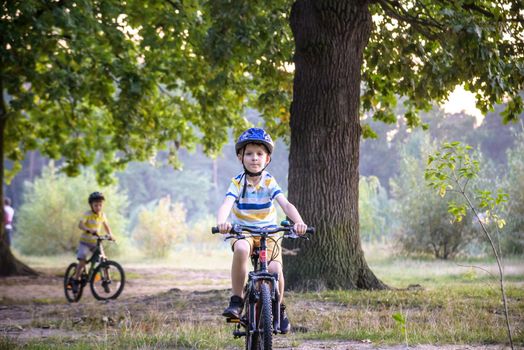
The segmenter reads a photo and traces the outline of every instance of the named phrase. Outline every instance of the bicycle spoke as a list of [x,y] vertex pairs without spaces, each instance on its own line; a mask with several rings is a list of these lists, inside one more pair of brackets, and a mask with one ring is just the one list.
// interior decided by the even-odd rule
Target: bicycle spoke
[[73,291],[73,280],[76,273],[77,267],[77,263],[71,263],[66,270],[64,277],[64,291],[66,299],[70,302],[78,302],[82,296],[83,290],[83,285],[80,283],[77,287],[78,290],[76,294]]
[[124,272],[121,266],[117,263],[113,261],[106,261],[96,267],[93,277],[90,282],[92,292],[96,299],[101,300],[114,299],[118,297],[124,288],[125,280]]

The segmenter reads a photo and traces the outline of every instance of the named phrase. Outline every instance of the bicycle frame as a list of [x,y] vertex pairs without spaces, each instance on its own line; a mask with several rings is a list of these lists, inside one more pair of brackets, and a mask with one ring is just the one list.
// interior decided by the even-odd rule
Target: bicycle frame
[[270,285],[272,305],[273,305],[273,333],[280,331],[280,312],[275,311],[280,309],[280,296],[278,290],[278,274],[273,274],[268,271],[267,250],[267,235],[260,235],[260,247],[254,248],[253,254],[251,255],[251,259],[254,270],[249,272],[248,279],[245,289],[245,296],[249,303],[250,310],[249,314],[251,319],[246,321],[251,325],[248,329],[250,332],[254,332],[256,328],[255,312],[256,302],[258,301],[260,289],[260,283],[266,282]]
[[97,263],[101,263],[106,262],[107,258],[105,254],[103,246],[101,243],[103,239],[98,239],[97,242],[97,246],[95,250],[93,252],[90,258],[86,261],[86,265],[84,268],[84,273],[86,274],[88,282],[92,275],[97,265]]

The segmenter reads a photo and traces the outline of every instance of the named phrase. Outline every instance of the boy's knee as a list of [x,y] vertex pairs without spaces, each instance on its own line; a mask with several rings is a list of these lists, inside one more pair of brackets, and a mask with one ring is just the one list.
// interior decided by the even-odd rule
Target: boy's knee
[[246,257],[249,255],[251,248],[248,242],[244,240],[237,240],[239,241],[235,242],[233,250],[234,250],[234,255]]
[[278,273],[280,277],[281,275],[282,277],[282,266],[279,262],[275,261],[271,261],[268,267],[269,272],[274,273]]

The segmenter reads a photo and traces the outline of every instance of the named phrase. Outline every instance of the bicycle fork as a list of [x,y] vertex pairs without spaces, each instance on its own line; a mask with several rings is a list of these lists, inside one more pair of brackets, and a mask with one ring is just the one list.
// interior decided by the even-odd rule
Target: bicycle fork
[[[278,274],[274,274],[267,272],[250,272],[249,275],[245,296],[245,302],[249,303],[247,304],[249,318],[245,318],[245,314],[239,319],[228,319],[227,322],[237,324],[233,332],[233,336],[237,338],[245,336],[248,331],[251,334],[258,331],[256,321],[256,312],[257,304],[260,299],[260,291],[255,287],[257,284],[267,282],[271,287],[271,299],[273,319],[273,333],[276,334],[280,331],[280,298],[278,290]],[[242,326],[245,330],[244,331],[240,330]]]

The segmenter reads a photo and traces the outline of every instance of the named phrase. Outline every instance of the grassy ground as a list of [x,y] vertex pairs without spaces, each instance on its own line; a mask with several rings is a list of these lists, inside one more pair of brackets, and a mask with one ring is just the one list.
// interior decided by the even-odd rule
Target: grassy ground
[[[484,270],[496,275],[496,267],[492,261],[486,260],[451,262],[405,259],[392,256],[382,247],[367,247],[367,259],[373,271],[393,289],[386,291],[323,291],[303,293],[289,292],[286,296],[289,312],[294,328],[294,333],[276,337],[276,348],[317,349],[320,340],[324,348],[365,349],[379,345],[383,348],[392,349],[419,344],[432,344],[440,349],[453,348],[450,344],[502,348],[507,340],[497,279]],[[123,296],[116,301],[105,303],[96,302],[87,295],[80,304],[67,305],[61,295],[49,297],[45,303],[35,297],[32,302],[21,302],[16,297],[0,299],[0,349],[22,348],[27,349],[213,349],[242,348],[244,339],[233,339],[231,335],[233,326],[224,323],[220,315],[229,295],[228,282],[229,253],[217,251],[202,252],[181,249],[170,260],[139,262],[132,256],[118,258],[128,273],[129,282]],[[524,260],[515,258],[505,262],[507,290],[514,340],[519,347],[524,347]],[[34,267],[57,274],[71,257],[23,259]],[[28,281],[7,279],[0,287],[1,292],[6,284],[19,289]],[[153,288],[134,294],[149,278],[159,284]],[[60,284],[60,277],[53,276],[49,283]]]

